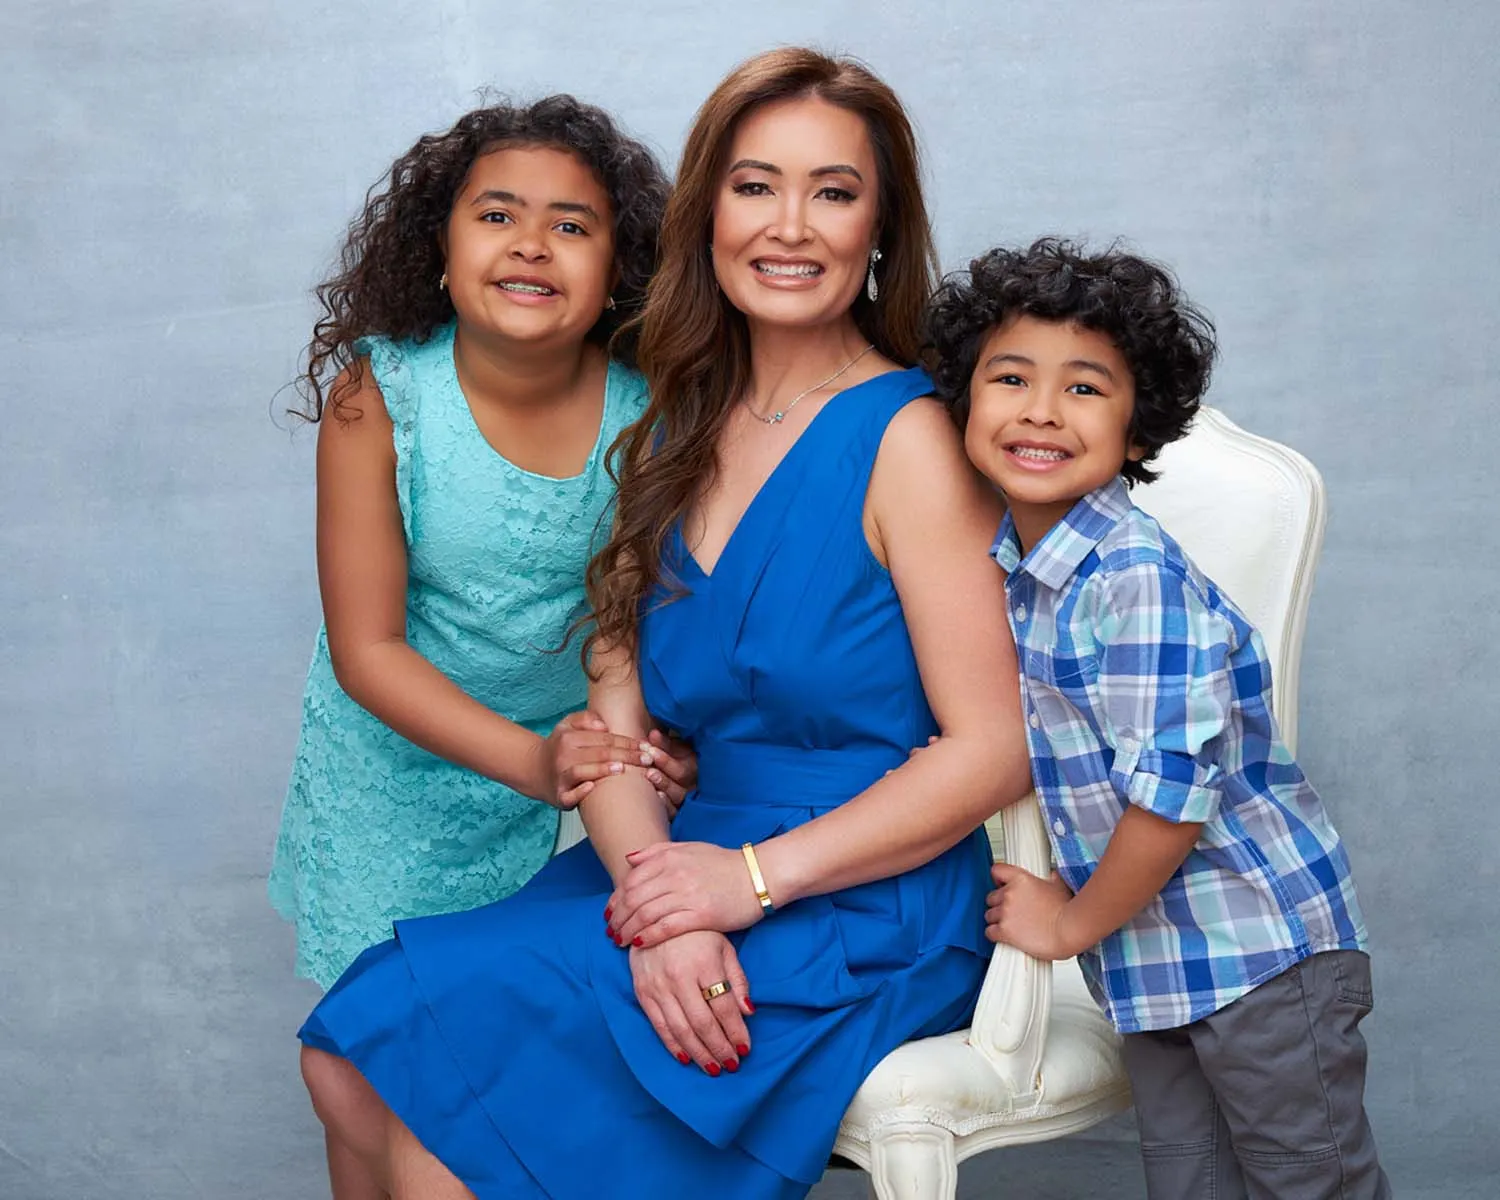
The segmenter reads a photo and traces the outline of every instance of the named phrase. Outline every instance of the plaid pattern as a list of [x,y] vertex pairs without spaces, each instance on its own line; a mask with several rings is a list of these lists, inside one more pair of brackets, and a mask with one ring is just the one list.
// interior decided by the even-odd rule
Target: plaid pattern
[[1277,734],[1270,706],[1271,673],[1260,636],[1152,518],[1134,506],[1118,478],[1082,499],[1023,559],[1010,517],[1000,529],[992,554],[1008,574],[1009,621],[1017,644],[1034,777],[1060,875],[1076,893],[1091,877],[1127,802],[1172,821],[1203,822],[1202,836],[1186,861],[1146,909],[1079,959],[1090,990],[1122,1033],[1181,1026],[1222,1008],[1257,985],[1315,952],[1365,948],[1365,932],[1345,851],[1317,796]]

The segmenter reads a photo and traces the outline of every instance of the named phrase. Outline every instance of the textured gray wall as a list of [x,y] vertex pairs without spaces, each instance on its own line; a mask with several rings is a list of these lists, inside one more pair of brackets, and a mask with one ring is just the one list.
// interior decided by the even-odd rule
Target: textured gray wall
[[[1496,892],[1500,821],[1486,760],[1500,693],[1492,479],[1500,242],[1500,87],[1490,61],[1500,24],[1493,2],[1163,0],[1112,4],[1021,2],[821,3],[479,4],[458,0],[10,3],[0,9],[0,257],[0,612],[0,1195],[10,1200],[318,1196],[320,1140],[296,1081],[293,1030],[315,995],[291,977],[290,936],[266,907],[262,883],[296,730],[301,679],[317,619],[312,540],[312,442],[272,423],[309,322],[308,295],[366,187],[419,132],[447,124],[489,83],[525,94],[568,88],[610,107],[672,159],[695,106],[734,61],[774,43],[808,41],[860,53],[897,86],[924,133],[944,261],[1044,231],[1130,239],[1173,264],[1220,325],[1225,355],[1212,400],[1248,428],[1298,446],[1325,471],[1333,512],[1306,644],[1302,754],[1351,845],[1374,936],[1378,974],[1369,1103],[1400,1195],[1492,1196],[1498,1151]],[[1094,1194],[1096,1143],[1016,1155],[1037,1196]],[[964,1183],[975,1196],[1021,1170],[996,1160]],[[855,1195],[849,1180],[818,1193]]]

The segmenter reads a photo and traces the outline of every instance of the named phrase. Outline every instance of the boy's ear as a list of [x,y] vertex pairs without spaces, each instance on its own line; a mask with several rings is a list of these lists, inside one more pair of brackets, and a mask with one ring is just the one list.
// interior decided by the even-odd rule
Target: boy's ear
[[1139,462],[1147,455],[1147,449],[1133,442],[1127,446],[1126,457],[1127,460],[1133,462]]

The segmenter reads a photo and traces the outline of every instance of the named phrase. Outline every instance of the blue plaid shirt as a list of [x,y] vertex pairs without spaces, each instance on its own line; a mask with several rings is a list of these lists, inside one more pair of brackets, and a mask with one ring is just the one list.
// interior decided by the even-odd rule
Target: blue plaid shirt
[[1007,574],[1008,614],[1017,647],[1034,777],[1060,875],[1075,893],[1095,869],[1128,802],[1170,821],[1204,823],[1200,840],[1160,894],[1126,925],[1078,957],[1089,987],[1117,1029],[1124,1033],[1178,1027],[1208,1015],[1312,953],[1339,948],[1364,949],[1365,933],[1345,850],[1319,799],[1279,737],[1270,708],[1271,673],[1260,635],[1151,517],[1134,506],[1119,478],[1081,499],[1023,558],[1008,515],[992,552]]

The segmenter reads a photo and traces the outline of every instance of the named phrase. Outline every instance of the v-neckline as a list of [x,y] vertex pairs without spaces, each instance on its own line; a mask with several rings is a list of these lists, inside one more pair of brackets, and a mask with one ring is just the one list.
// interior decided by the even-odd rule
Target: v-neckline
[[787,449],[753,494],[722,546],[714,562],[712,570],[705,569],[694,551],[687,544],[683,521],[678,521],[677,536],[687,560],[705,581],[713,581],[744,526],[787,463],[808,438],[827,412],[843,398],[879,379],[902,372],[901,367],[868,378],[834,393],[814,415],[803,430]]

